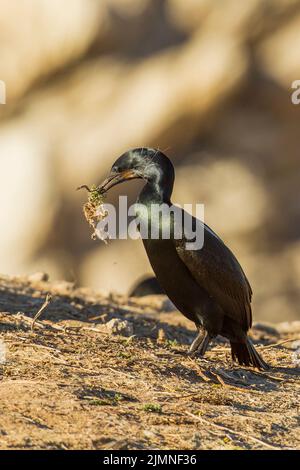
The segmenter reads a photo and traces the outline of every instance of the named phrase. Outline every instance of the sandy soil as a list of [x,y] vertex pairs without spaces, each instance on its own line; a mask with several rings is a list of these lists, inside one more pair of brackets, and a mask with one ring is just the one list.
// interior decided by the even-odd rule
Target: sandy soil
[[[295,352],[295,341],[281,343],[288,339],[299,340],[299,323],[287,327],[288,333],[280,333],[279,329],[258,325],[252,332],[253,340],[273,369],[267,372],[260,372],[232,365],[227,342],[215,341],[207,356],[207,360],[188,358],[185,353],[195,333],[193,325],[178,313],[164,311],[165,300],[159,296],[138,300],[112,296],[107,298],[87,289],[77,289],[71,284],[63,282],[52,283],[41,281],[42,277],[34,276],[30,278],[0,278],[0,449],[269,449],[300,448],[299,407],[300,367],[300,353]],[[131,336],[112,334],[105,324],[113,318],[127,321]],[[52,293],[52,300],[31,330],[32,319],[43,303],[47,292]]]

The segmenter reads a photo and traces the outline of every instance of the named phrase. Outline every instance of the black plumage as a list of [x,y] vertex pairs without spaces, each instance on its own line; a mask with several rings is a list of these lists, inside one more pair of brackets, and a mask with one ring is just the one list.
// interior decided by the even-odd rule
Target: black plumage
[[[252,297],[252,290],[245,274],[233,253],[209,227],[204,224],[204,246],[196,251],[185,248],[187,240],[184,235],[177,240],[174,234],[175,228],[174,218],[167,222],[163,217],[155,220],[149,215],[151,204],[166,204],[170,207],[175,176],[174,168],[168,157],[158,150],[147,148],[137,148],[123,154],[113,165],[109,176],[100,187],[103,192],[126,180],[140,178],[144,179],[146,183],[139,196],[138,203],[149,209],[144,214],[137,209],[141,225],[146,221],[152,224],[159,224],[160,230],[163,224],[171,223],[171,235],[169,239],[145,237],[143,241],[150,262],[161,287],[181,313],[195,323],[198,333],[189,351],[193,355],[196,351],[203,356],[211,339],[219,334],[230,340],[233,361],[237,360],[241,365],[252,366],[262,369],[268,369],[267,365],[257,352],[247,335],[252,323],[251,301]],[[196,228],[198,220],[192,217],[192,224]],[[182,221],[184,215],[182,210]]]

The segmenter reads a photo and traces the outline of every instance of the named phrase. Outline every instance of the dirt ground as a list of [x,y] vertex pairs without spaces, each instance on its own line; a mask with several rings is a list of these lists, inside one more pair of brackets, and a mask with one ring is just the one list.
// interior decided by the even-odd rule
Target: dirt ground
[[[207,355],[207,360],[189,358],[185,353],[195,333],[193,325],[181,315],[164,308],[167,304],[162,296],[153,296],[142,299],[130,299],[114,296],[108,298],[87,289],[77,289],[72,284],[63,282],[49,283],[37,275],[29,278],[0,277],[0,449],[273,449],[300,448],[299,408],[300,372],[300,355],[296,348],[300,333],[299,322],[278,327],[258,325],[252,331],[252,338],[272,368],[269,372],[259,372],[232,364],[227,343],[220,339],[213,344]],[[114,318],[126,322],[130,336],[112,333],[105,324]],[[52,299],[31,330],[32,319],[42,305],[48,292],[52,294]]]

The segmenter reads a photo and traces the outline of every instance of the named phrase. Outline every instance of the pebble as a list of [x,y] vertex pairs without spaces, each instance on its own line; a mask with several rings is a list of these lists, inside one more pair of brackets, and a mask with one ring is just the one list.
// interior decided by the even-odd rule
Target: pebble
[[129,337],[133,335],[134,331],[132,322],[130,322],[126,320],[121,320],[117,318],[114,318],[105,324],[105,326],[109,334],[114,335],[120,335]]
[[32,282],[48,282],[49,280],[49,276],[47,273],[41,272],[37,272],[28,276],[29,281]]

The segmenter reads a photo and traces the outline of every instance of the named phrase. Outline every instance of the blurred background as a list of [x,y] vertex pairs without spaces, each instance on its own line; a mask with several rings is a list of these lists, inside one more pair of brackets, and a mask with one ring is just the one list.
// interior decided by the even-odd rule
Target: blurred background
[[[176,181],[173,201],[178,204],[204,202],[206,221],[233,250],[241,262],[253,286],[255,320],[275,321],[300,319],[300,205],[299,194],[300,172],[300,107],[291,103],[292,82],[300,77],[300,0],[294,0],[153,0],[69,0],[65,5],[59,0],[0,0],[0,79],[7,83],[6,105],[0,105],[0,209],[1,221],[0,246],[1,274],[21,274],[44,270],[54,279],[65,279],[106,292],[126,293],[140,276],[151,272],[141,241],[113,241],[108,245],[90,240],[90,231],[83,217],[81,206],[87,195],[75,192],[76,186],[102,182],[115,158],[131,147],[142,146],[158,147],[170,156],[176,167]],[[110,197],[113,202],[120,193],[128,194],[133,202],[141,185],[132,183],[115,188]]]

